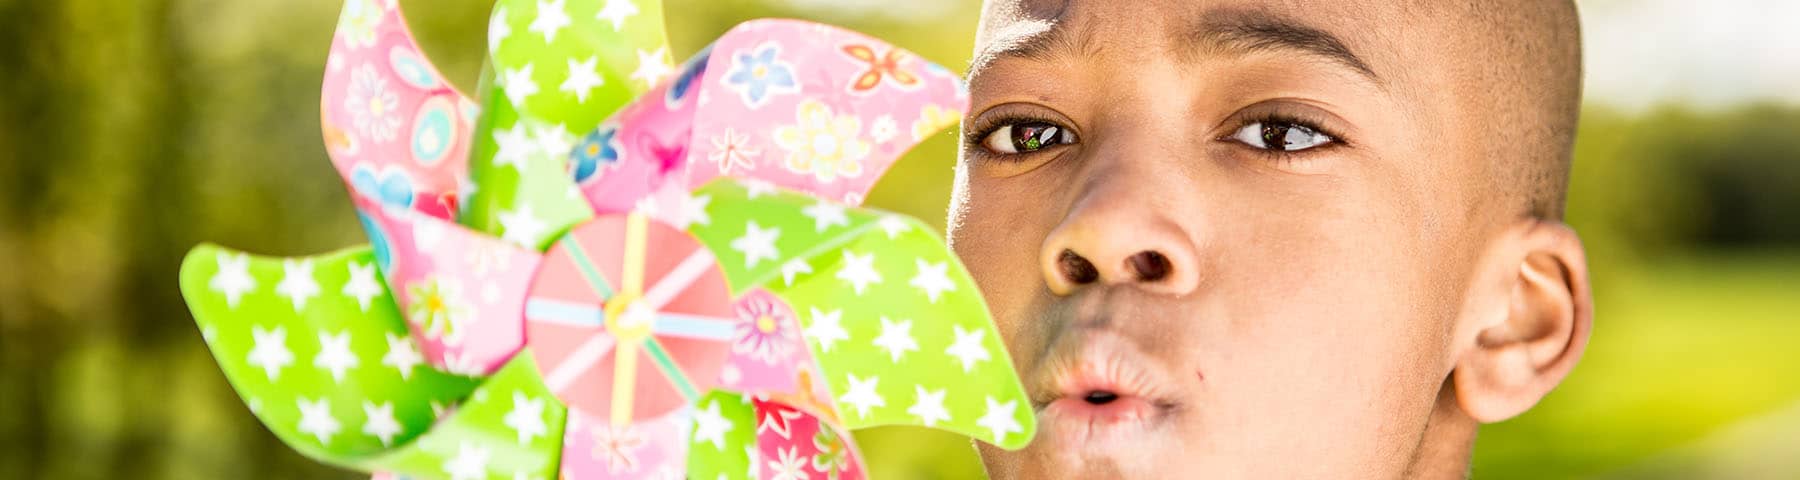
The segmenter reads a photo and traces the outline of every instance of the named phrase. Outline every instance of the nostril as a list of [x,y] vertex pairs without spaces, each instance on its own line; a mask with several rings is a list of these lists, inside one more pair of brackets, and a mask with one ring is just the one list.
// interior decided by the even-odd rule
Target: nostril
[[1099,273],[1091,262],[1071,250],[1064,250],[1059,257],[1058,265],[1060,272],[1070,281],[1079,284],[1091,283],[1098,279]]
[[1116,394],[1106,391],[1094,391],[1089,393],[1082,399],[1086,402],[1093,405],[1104,405],[1110,403],[1118,398]]
[[1154,251],[1144,251],[1131,256],[1128,260],[1129,267],[1137,276],[1140,281],[1155,282],[1167,277],[1171,269],[1170,261],[1161,253]]

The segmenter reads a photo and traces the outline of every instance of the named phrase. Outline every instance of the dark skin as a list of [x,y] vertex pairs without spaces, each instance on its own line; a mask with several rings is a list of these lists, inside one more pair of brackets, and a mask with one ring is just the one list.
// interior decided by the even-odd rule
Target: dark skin
[[[1038,411],[1041,432],[1030,446],[1014,453],[982,445],[987,472],[995,478],[1453,478],[1465,475],[1478,424],[1510,418],[1530,408],[1566,376],[1585,347],[1592,320],[1584,253],[1575,232],[1557,220],[1579,75],[1577,54],[1504,49],[1534,42],[1502,40],[1510,36],[1539,37],[1553,47],[1573,37],[1573,10],[1530,2],[1468,22],[1472,12],[1389,2],[1076,1],[1061,2],[990,1],[979,34],[950,231],[951,243],[982,289]],[[1512,67],[1545,74],[1543,81],[1506,73]]]

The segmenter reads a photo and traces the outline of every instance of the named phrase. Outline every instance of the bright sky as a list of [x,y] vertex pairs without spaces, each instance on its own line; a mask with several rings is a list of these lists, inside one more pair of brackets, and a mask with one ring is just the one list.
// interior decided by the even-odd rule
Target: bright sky
[[1585,0],[1581,2],[1586,67],[1586,99],[1635,111],[1670,101],[1684,101],[1702,107],[1722,107],[1750,101],[1771,100],[1800,105],[1800,0]]

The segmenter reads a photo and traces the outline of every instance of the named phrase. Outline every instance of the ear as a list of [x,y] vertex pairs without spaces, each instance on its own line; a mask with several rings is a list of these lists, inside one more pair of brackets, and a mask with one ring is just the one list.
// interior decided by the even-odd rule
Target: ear
[[1476,275],[1457,332],[1453,380],[1458,406],[1474,420],[1486,423],[1502,421],[1528,410],[1564,379],[1584,352],[1592,326],[1592,303],[1585,254],[1575,231],[1560,222],[1532,219],[1509,228],[1496,241],[1490,242]]

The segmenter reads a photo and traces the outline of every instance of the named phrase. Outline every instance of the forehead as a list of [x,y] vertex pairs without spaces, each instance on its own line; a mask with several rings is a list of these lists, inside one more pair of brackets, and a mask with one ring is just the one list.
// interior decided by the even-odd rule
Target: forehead
[[1391,1],[1126,0],[991,0],[985,4],[969,76],[973,79],[998,60],[1046,60],[1074,56],[1129,58],[1162,57],[1184,62],[1211,57],[1267,52],[1292,53],[1335,64],[1377,83],[1407,74],[1395,66],[1418,63],[1406,57],[1428,49],[1412,48],[1432,41],[1414,38],[1427,34],[1416,21],[1419,9]]

